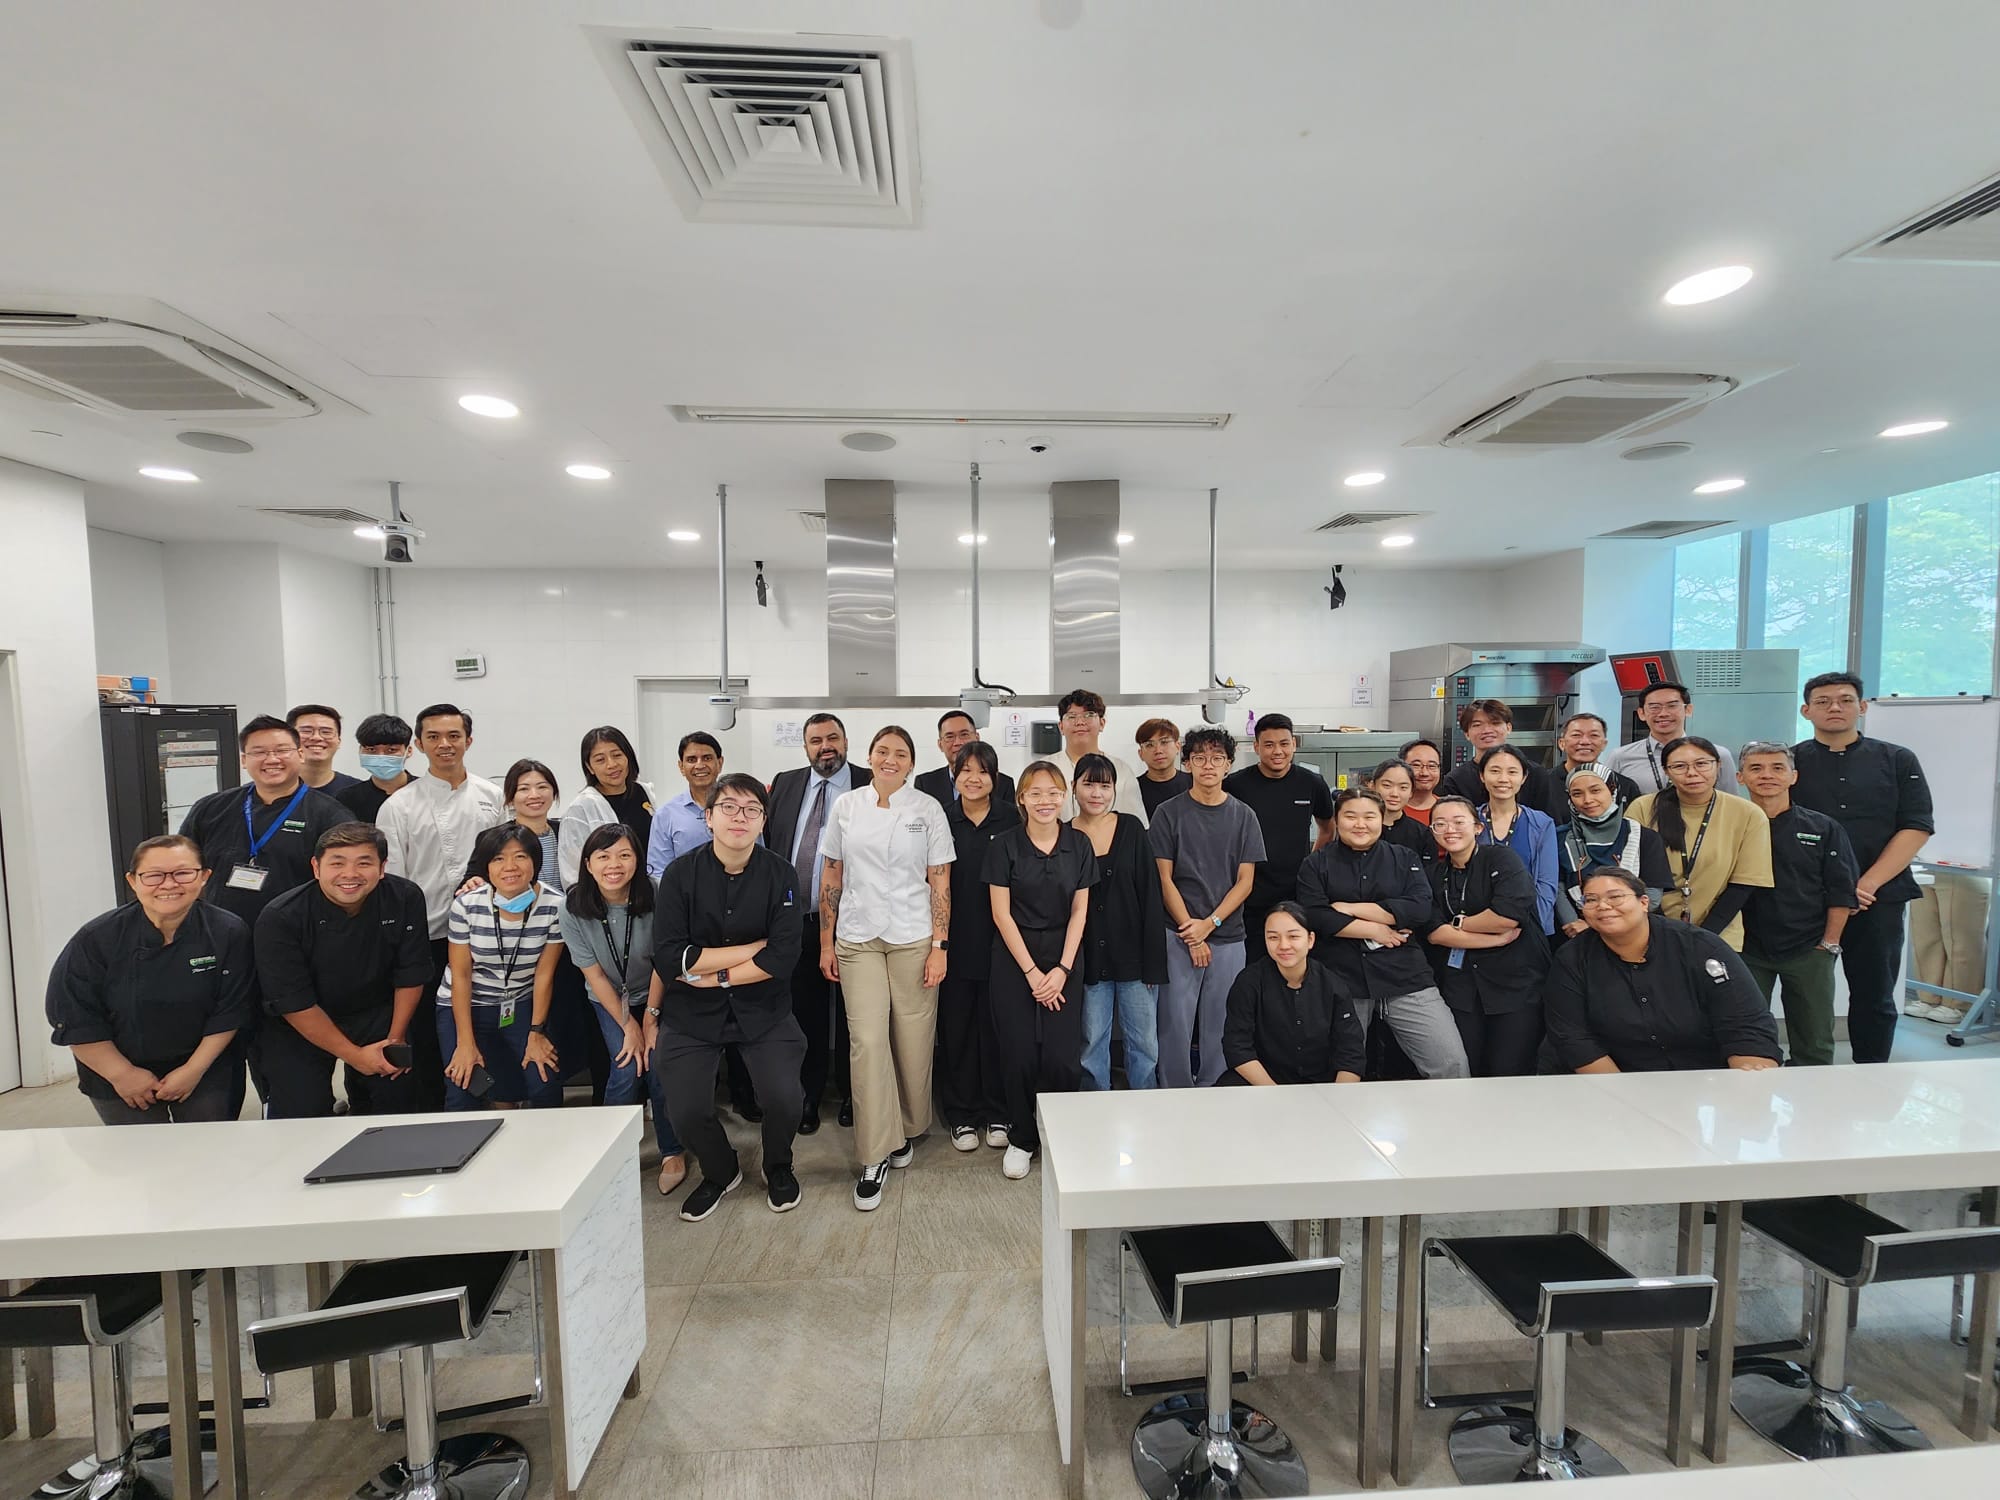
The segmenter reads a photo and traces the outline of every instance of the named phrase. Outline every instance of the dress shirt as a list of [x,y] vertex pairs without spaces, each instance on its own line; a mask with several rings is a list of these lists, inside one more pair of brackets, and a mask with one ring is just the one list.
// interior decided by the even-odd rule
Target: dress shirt
[[[1111,760],[1116,769],[1116,780],[1113,810],[1138,817],[1142,823],[1150,823],[1150,816],[1138,785],[1143,773],[1135,766],[1121,758],[1100,750],[1096,752]],[[1074,819],[1079,811],[1074,792],[1076,758],[1070,757],[1066,748],[1053,760],[1064,772],[1069,785],[1060,816],[1066,822]]]
[[[1665,847],[1672,878],[1662,904],[1663,915],[1699,925],[1705,921],[1729,885],[1768,889],[1773,883],[1769,821],[1760,809],[1747,799],[1718,791],[1713,797],[1713,813],[1705,838],[1699,833],[1708,805],[1693,810],[1682,805],[1683,845]],[[1627,810],[1629,817],[1647,827],[1653,826],[1652,811],[1659,798],[1649,793]],[[1743,940],[1743,920],[1740,911],[1720,932],[1730,948],[1740,951]],[[1690,871],[1686,853],[1700,836],[1700,851]],[[1690,886],[1689,895],[1683,896],[1682,885]]]
[[890,795],[888,807],[879,806],[880,791],[871,785],[842,794],[829,809],[821,850],[823,859],[843,862],[843,883],[835,937],[854,944],[880,938],[893,945],[913,943],[933,935],[928,869],[954,863],[956,853],[946,815],[937,801],[906,783]]
[[429,937],[434,941],[445,937],[451,901],[464,880],[478,834],[508,821],[505,799],[498,785],[469,773],[456,788],[438,776],[426,774],[391,796],[378,813],[376,824],[388,842],[387,871],[414,880],[423,891],[429,919]]
[[396,988],[428,985],[433,975],[426,907],[421,889],[405,878],[386,875],[352,916],[327,898],[315,881],[275,899],[259,918],[253,937],[265,1008],[275,1016],[321,1007],[348,1039],[364,1046],[386,1037]]
[[1489,910],[1520,925],[1514,941],[1497,948],[1457,949],[1424,943],[1440,990],[1452,1009],[1487,1015],[1508,1014],[1538,1006],[1548,963],[1548,944],[1538,924],[1539,902],[1532,875],[1515,852],[1503,845],[1475,846],[1465,869],[1458,869],[1443,855],[1428,870],[1435,903],[1425,933],[1454,924],[1456,918]]
[[986,854],[996,838],[1022,823],[1016,806],[1001,802],[996,796],[990,803],[985,818],[976,824],[966,816],[960,803],[943,804],[954,841],[955,857],[951,869],[952,910],[949,932],[951,961],[959,974],[984,983],[993,948],[995,933],[989,889],[984,878]]
[[[1907,830],[1935,833],[1931,792],[1917,755],[1909,749],[1863,735],[1843,752],[1809,739],[1793,747],[1798,778],[1790,793],[1793,803],[1823,813],[1840,823],[1848,836],[1859,872],[1867,873],[1896,833]],[[1907,867],[1881,886],[1876,895],[1879,901],[1901,902],[1917,899],[1921,891]]]
[[1137,819],[1119,813],[1109,850],[1098,858],[1099,876],[1090,893],[1090,904],[1081,963],[1086,984],[1126,981],[1157,985],[1167,981],[1166,919],[1162,889],[1147,827]]
[[1223,1035],[1224,1066],[1232,1070],[1249,1061],[1259,1062],[1277,1084],[1321,1084],[1334,1082],[1340,1071],[1362,1076],[1366,1073],[1366,1037],[1352,1004],[1326,966],[1308,962],[1302,984],[1294,990],[1272,958],[1266,957],[1247,966],[1235,979],[1228,995]]
[[[1644,796],[1668,790],[1673,784],[1665,770],[1663,757],[1664,743],[1649,736],[1605,752],[1599,763],[1631,780]],[[1717,744],[1719,764],[1715,789],[1727,794],[1741,795],[1733,753],[1726,747]]]
[[[754,846],[742,873],[731,875],[711,845],[670,866],[657,891],[653,916],[653,967],[664,982],[661,1023],[666,1028],[707,1042],[759,1039],[792,1014],[790,981],[801,951],[802,918],[795,892],[798,876],[788,860],[764,846]],[[726,989],[710,984],[690,986],[682,978],[707,949],[759,942],[767,944],[753,961],[771,978]]]
[[1781,959],[1816,947],[1823,939],[1828,911],[1837,908],[1855,909],[1858,872],[1845,831],[1832,817],[1792,804],[1769,821],[1774,885],[1751,894],[1743,913],[1746,947],[1766,957]]
[[1547,1031],[1563,1070],[1572,1071],[1607,1055],[1622,1072],[1723,1068],[1731,1055],[1782,1058],[1769,1005],[1738,954],[1713,933],[1668,918],[1648,916],[1650,939],[1645,957],[1635,965],[1616,956],[1593,930],[1567,943],[1555,957],[1544,993]]
[[655,809],[645,859],[647,873],[656,882],[674,860],[710,842],[713,837],[705,819],[705,811],[685,788],[680,793]]
[[[1308,856],[1299,870],[1298,901],[1306,912],[1307,926],[1319,936],[1312,956],[1333,971],[1342,994],[1380,999],[1406,995],[1434,986],[1434,979],[1422,949],[1422,935],[1432,910],[1430,885],[1418,856],[1406,848],[1378,841],[1364,850],[1356,851],[1337,839]],[[1330,910],[1334,901],[1379,904],[1393,915],[1395,928],[1411,930],[1411,938],[1401,946],[1369,949],[1363,941],[1339,936],[1355,918]]]

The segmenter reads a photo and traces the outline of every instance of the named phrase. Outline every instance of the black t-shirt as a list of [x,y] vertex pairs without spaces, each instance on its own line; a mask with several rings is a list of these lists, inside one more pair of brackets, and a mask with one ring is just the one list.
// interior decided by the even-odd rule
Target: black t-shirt
[[1183,770],[1175,772],[1167,781],[1157,781],[1141,772],[1137,782],[1146,816],[1150,819],[1160,804],[1188,791],[1192,785],[1192,774]]
[[406,771],[400,783],[389,792],[382,791],[371,778],[340,789],[335,799],[357,820],[374,824],[383,804],[394,791],[408,785],[413,778]]
[[[346,807],[326,794],[299,783],[302,794],[294,807],[291,793],[267,803],[251,786],[240,786],[212,793],[191,806],[178,832],[194,839],[201,847],[204,863],[213,871],[202,898],[239,917],[252,928],[264,908],[278,896],[312,880],[311,861],[319,837],[330,828],[352,820]],[[267,873],[258,890],[229,884],[236,867],[251,865],[252,829],[260,842],[254,863]],[[246,828],[246,796],[250,821]]]
[[1283,777],[1270,778],[1259,764],[1233,772],[1223,781],[1223,789],[1249,806],[1256,815],[1263,835],[1267,859],[1259,864],[1246,906],[1262,910],[1296,896],[1299,866],[1312,851],[1317,820],[1330,820],[1333,815],[1332,795],[1323,776],[1295,763]]
[[315,788],[324,795],[336,797],[343,791],[359,783],[361,779],[346,773],[335,771],[326,783]]
[[255,950],[264,1006],[273,1015],[292,1014],[319,1005],[350,1040],[365,1046],[386,1037],[396,988],[427,984],[432,976],[426,907],[422,889],[402,876],[386,875],[353,916],[325,897],[315,881],[275,898],[259,917],[255,932]]
[[628,781],[626,790],[616,795],[604,794],[615,815],[617,821],[632,829],[637,839],[637,846],[642,854],[648,847],[653,816],[653,808],[645,788],[637,783]]
[[988,886],[1004,886],[1010,890],[1009,912],[1016,925],[1024,929],[1057,930],[1067,927],[1075,894],[1096,884],[1099,863],[1089,839],[1066,825],[1060,826],[1054,847],[1047,855],[1033,845],[1026,826],[1021,824],[994,841],[987,852],[984,877]]
[[943,803],[957,854],[950,868],[952,903],[950,930],[950,962],[958,976],[985,983],[994,936],[990,895],[983,875],[989,849],[999,837],[1022,822],[1017,808],[996,798],[990,801],[986,817],[979,823],[971,822],[957,801]]

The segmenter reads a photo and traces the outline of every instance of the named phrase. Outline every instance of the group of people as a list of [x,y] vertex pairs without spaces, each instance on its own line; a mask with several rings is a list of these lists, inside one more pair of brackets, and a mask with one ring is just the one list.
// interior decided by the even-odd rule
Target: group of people
[[1227,730],[1148,719],[1134,735],[1142,769],[1102,749],[1106,703],[1085,689],[1060,700],[1061,751],[1009,777],[964,712],[937,722],[941,767],[917,775],[914,737],[886,726],[854,763],[838,716],[816,712],[804,724],[805,763],[765,783],[725,767],[721,744],[697,731],[677,745],[683,791],[662,799],[618,727],[592,728],[580,743],[581,789],[565,805],[552,768],[523,758],[496,785],[467,771],[472,717],[450,703],[358,725],[363,780],[332,771],[342,720],[323,704],[250,720],[239,735],[245,784],[201,800],[176,833],[140,843],[125,876],[135,900],[85,925],[48,980],[54,1040],[74,1048],[81,1089],[109,1124],[236,1117],[247,1073],[267,1118],[331,1115],[336,1066],[355,1114],[558,1105],[566,1079],[588,1071],[596,1101],[651,1104],[665,1194],[700,1167],[680,1216],[704,1220],[743,1179],[716,1097],[761,1129],[766,1202],[780,1213],[801,1201],[792,1146],[830,1114],[852,1131],[856,1209],[873,1210],[934,1121],[956,1151],[999,1150],[1007,1179],[1031,1170],[1039,1092],[1582,1071],[1774,1066],[1783,1060],[1769,1003],[1778,988],[1792,1063],[1832,1061],[1834,962],[1846,967],[1855,1060],[1889,1057],[1910,862],[1931,830],[1929,792],[1914,754],[1862,736],[1863,684],[1837,672],[1805,684],[1806,742],[1753,741],[1736,756],[1685,729],[1691,696],[1671,682],[1645,694],[1646,739],[1611,752],[1603,720],[1581,713],[1563,724],[1555,767],[1510,746],[1511,710],[1486,699],[1460,716],[1472,757],[1446,774],[1441,748],[1418,737],[1359,784],[1338,789],[1296,759],[1298,736],[1281,713],[1256,719],[1248,766]]

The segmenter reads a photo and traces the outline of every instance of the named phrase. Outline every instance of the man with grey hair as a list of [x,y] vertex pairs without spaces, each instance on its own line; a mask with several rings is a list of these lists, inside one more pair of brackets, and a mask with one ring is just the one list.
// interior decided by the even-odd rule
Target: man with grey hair
[[1787,1050],[1794,1065],[1824,1065],[1833,1062],[1834,965],[1841,950],[1841,936],[1856,904],[1857,867],[1845,831],[1831,817],[1794,804],[1789,793],[1797,778],[1792,751],[1783,743],[1759,740],[1744,745],[1737,758],[1738,774],[1747,793],[1769,819],[1774,884],[1752,893],[1744,909],[1745,935],[1742,958],[1768,1002],[1781,977]]

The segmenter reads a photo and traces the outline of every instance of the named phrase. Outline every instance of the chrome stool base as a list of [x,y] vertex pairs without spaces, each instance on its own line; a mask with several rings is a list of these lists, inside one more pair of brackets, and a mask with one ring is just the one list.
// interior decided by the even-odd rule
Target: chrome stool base
[[1925,1450],[1934,1446],[1906,1417],[1880,1401],[1858,1401],[1849,1391],[1834,1391],[1815,1385],[1808,1371],[1794,1363],[1772,1359],[1752,1359],[1737,1362],[1731,1385],[1731,1407],[1758,1433],[1794,1457],[1807,1460]]
[[1304,1496],[1308,1491],[1306,1468],[1289,1437],[1269,1418],[1242,1402],[1232,1403],[1228,1438],[1210,1435],[1206,1397],[1201,1391],[1170,1396],[1150,1409],[1133,1430],[1132,1453],[1135,1476],[1149,1500],[1234,1500],[1238,1497]]
[[1625,1466],[1592,1439],[1565,1426],[1563,1448],[1551,1454],[1538,1448],[1536,1413],[1516,1406],[1483,1405],[1467,1409],[1455,1420],[1448,1437],[1448,1452],[1455,1475],[1463,1485],[1569,1480],[1627,1474]]
[[513,1439],[490,1433],[474,1433],[444,1438],[438,1442],[435,1466],[428,1480],[413,1477],[404,1461],[393,1462],[355,1492],[355,1500],[517,1500],[527,1492],[530,1475],[529,1459],[523,1447]]
[[[174,1500],[170,1431],[165,1426],[137,1433],[118,1464],[103,1465],[94,1457],[84,1457],[34,1491],[29,1500]],[[217,1466],[210,1436],[204,1433],[202,1465],[204,1494],[217,1482]]]

